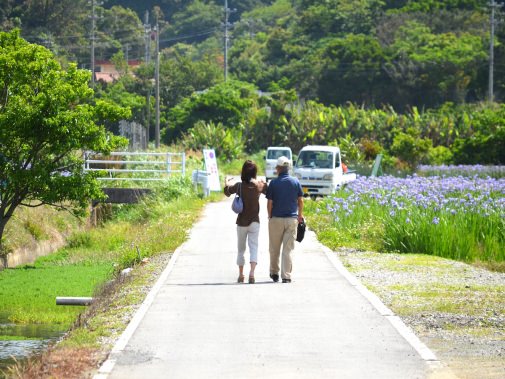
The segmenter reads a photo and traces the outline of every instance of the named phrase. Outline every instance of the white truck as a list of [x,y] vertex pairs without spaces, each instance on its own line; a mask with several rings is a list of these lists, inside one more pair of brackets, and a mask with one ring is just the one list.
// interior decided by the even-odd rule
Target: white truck
[[294,169],[294,174],[299,180],[305,195],[313,197],[333,194],[337,190],[345,184],[356,179],[356,174],[352,173],[344,172],[339,148],[334,146],[317,146],[306,146],[301,149]]
[[267,181],[271,180],[277,177],[276,166],[278,157],[284,156],[287,157],[291,162],[293,158],[292,155],[292,150],[288,147],[284,147],[272,146],[267,148],[265,159],[265,175]]

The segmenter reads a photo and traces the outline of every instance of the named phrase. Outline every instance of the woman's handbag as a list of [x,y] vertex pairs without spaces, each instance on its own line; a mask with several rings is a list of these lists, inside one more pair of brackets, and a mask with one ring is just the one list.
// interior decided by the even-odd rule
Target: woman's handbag
[[232,203],[232,209],[235,213],[239,214],[242,213],[243,209],[242,192],[242,188],[241,184],[237,184],[239,185],[240,196],[238,192],[237,192],[235,197]]
[[302,222],[299,222],[297,228],[297,230],[296,241],[301,242],[304,238],[306,227],[305,221],[306,220],[302,219]]

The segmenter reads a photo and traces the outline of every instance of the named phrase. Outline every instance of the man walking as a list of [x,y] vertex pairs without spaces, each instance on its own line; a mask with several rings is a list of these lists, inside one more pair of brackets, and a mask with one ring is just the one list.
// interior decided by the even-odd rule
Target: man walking
[[[302,222],[303,218],[303,192],[298,179],[289,175],[289,169],[292,163],[287,157],[283,156],[277,159],[276,169],[278,177],[272,180],[268,187],[266,196],[268,200],[267,206],[269,221],[269,241],[270,263],[270,276],[274,282],[278,282],[279,278],[279,271],[281,271],[282,283],[291,283],[292,264],[291,253],[294,248],[298,222]],[[279,268],[279,261],[281,250],[282,245],[282,259],[281,268]]]

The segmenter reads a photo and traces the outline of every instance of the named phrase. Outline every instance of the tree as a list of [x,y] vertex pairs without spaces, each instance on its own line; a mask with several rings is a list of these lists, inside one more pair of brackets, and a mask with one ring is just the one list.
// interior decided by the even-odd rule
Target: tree
[[[183,98],[188,97],[195,91],[201,91],[211,87],[221,81],[223,77],[222,69],[213,57],[206,56],[199,60],[193,60],[189,57],[180,54],[176,51],[170,54],[164,54],[169,52],[164,50],[163,58],[160,65],[160,76],[161,98],[162,106],[166,108],[172,107],[178,104]],[[169,59],[167,55],[171,56]]]
[[399,90],[404,89],[402,98],[407,100],[407,104],[418,105],[435,106],[446,101],[454,101],[460,104],[465,98],[469,85],[476,75],[479,66],[485,63],[487,54],[481,37],[467,33],[449,33],[435,34],[425,25],[415,22],[409,22],[399,29],[395,43],[389,47],[394,52],[390,64],[386,65],[387,74],[397,83]]
[[302,0],[299,6],[301,14],[300,26],[304,32],[310,35],[314,38],[322,38],[330,34],[349,33],[358,34],[362,33],[366,34],[371,32],[375,23],[381,12],[383,4],[382,0]]
[[237,128],[243,123],[251,109],[255,106],[258,97],[255,87],[247,83],[235,81],[227,81],[229,82],[219,84],[199,94],[195,94],[185,99],[175,107],[171,109],[168,115],[169,125],[163,132],[165,142],[170,143],[180,138],[182,133],[184,133],[194,126],[198,121],[211,122],[215,124],[221,123],[228,128]]
[[320,55],[319,61],[323,62],[318,85],[318,98],[325,104],[342,104],[348,101],[352,102],[373,104],[378,91],[379,83],[383,92],[384,83],[380,83],[382,76],[382,68],[385,58],[380,45],[376,39],[363,35],[355,35],[349,34],[344,38],[336,38],[329,41]]
[[[222,7],[214,2],[208,2],[201,0],[194,0],[184,9],[172,16],[172,23],[167,29],[167,34],[169,38],[182,38],[188,42],[200,42],[206,39],[208,35],[214,33],[219,30],[222,18]],[[167,37],[162,33],[162,40]]]
[[72,64],[64,71],[49,50],[41,46],[31,44],[20,38],[18,30],[10,33],[0,33],[0,184],[0,253],[3,233],[16,208],[20,206],[36,207],[45,204],[68,210],[76,214],[82,214],[88,204],[89,199],[103,196],[93,175],[83,171],[82,151],[89,150],[105,153],[118,146],[125,143],[124,139],[107,133],[102,124],[105,119],[117,119],[130,116],[128,111],[103,101],[93,101],[93,90],[88,87],[90,76],[89,71],[79,70]]
[[97,10],[97,13],[103,13],[102,17],[99,17],[97,21],[97,44],[95,52],[97,59],[109,59],[117,49],[121,49],[128,50],[128,60],[137,59],[144,56],[144,28],[142,22],[136,13],[129,9],[126,9],[120,6],[113,6],[111,9]]

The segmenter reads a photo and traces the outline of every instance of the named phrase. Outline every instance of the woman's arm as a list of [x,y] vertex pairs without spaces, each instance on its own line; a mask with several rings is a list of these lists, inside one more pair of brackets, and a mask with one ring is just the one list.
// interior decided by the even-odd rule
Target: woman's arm
[[225,178],[224,194],[228,197],[237,192],[237,183],[232,183],[233,181],[233,179],[227,178],[226,180]]

